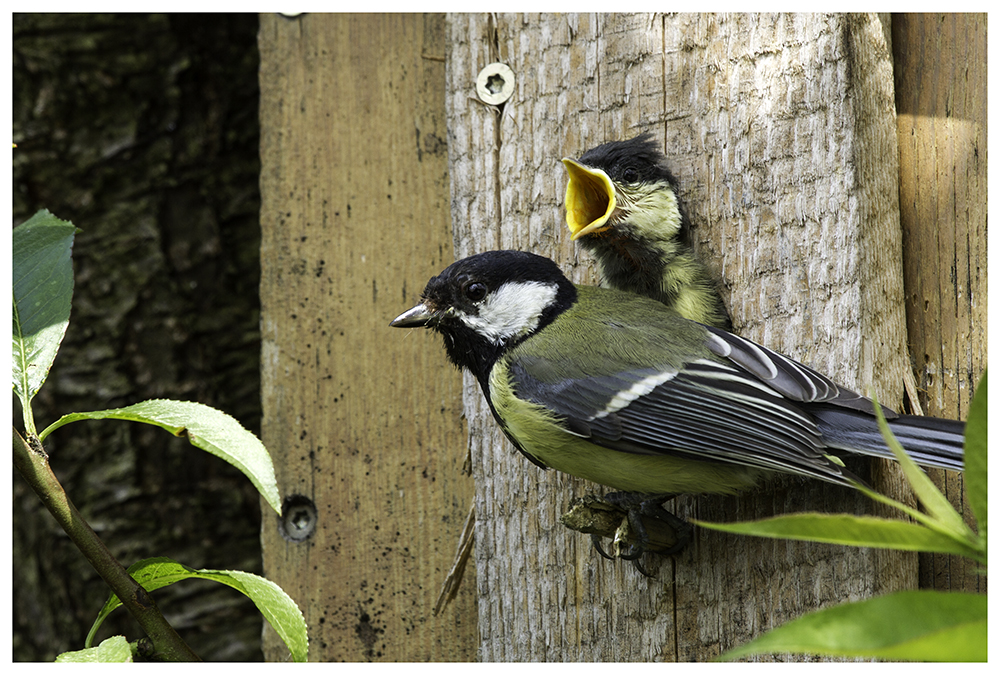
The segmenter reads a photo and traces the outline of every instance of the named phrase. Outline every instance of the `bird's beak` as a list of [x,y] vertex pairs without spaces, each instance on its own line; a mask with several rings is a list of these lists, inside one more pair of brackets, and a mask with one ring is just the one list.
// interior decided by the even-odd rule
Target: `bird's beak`
[[426,327],[434,321],[438,317],[438,313],[431,311],[425,304],[420,303],[397,317],[388,324],[392,327],[411,328]]
[[570,158],[564,158],[562,161],[569,175],[565,199],[567,225],[571,232],[572,240],[602,231],[610,227],[607,222],[617,206],[614,185],[606,173],[602,170],[589,168]]

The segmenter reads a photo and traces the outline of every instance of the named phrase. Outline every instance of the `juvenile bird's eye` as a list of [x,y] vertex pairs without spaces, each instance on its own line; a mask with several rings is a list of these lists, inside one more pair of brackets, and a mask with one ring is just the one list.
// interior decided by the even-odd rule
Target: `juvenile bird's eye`
[[637,182],[639,177],[637,168],[632,167],[626,167],[622,173],[623,180],[629,183],[633,183]]
[[488,291],[487,286],[480,282],[473,281],[464,285],[463,290],[464,295],[470,300],[474,302],[477,302],[483,299],[486,295]]

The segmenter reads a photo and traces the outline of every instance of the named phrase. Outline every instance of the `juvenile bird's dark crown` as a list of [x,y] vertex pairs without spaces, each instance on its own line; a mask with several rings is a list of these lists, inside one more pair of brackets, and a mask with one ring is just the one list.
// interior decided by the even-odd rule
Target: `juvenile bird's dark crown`
[[605,171],[612,180],[623,185],[645,182],[668,182],[676,193],[679,183],[666,165],[666,159],[652,134],[648,132],[629,140],[609,142],[591,149],[580,156],[578,161],[582,164]]

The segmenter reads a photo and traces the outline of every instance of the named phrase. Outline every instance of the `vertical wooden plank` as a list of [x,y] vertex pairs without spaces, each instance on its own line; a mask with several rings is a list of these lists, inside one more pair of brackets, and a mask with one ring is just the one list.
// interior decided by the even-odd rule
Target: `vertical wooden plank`
[[[301,605],[310,628],[311,660],[386,661],[466,660],[475,656],[474,572],[452,607],[435,619],[431,614],[472,498],[471,480],[460,472],[468,449],[462,422],[460,375],[448,365],[436,337],[389,329],[388,322],[417,299],[425,280],[452,261],[444,100],[444,15],[304,15],[294,19],[262,14],[260,33],[261,64],[263,439],[274,458],[282,495],[302,495],[317,506],[316,531],[302,543],[283,538],[276,518],[266,518],[262,533],[265,571]],[[265,639],[268,659],[282,659],[283,649],[269,630]]]
[[[577,137],[596,116],[587,112],[595,85],[597,16],[568,14],[563,20],[532,15],[449,15],[448,106],[455,248],[458,258],[499,247],[529,250],[553,257],[579,282],[587,268],[574,268],[575,248],[565,236],[560,207],[565,186],[559,160],[567,151],[562,135]],[[594,660],[632,653],[630,641],[595,641],[594,622],[613,629],[621,626],[610,618],[616,601],[601,596],[601,574],[621,574],[617,567],[593,566],[589,545],[557,523],[580,481],[554,472],[541,472],[512,449],[493,420],[477,383],[466,375],[464,396],[476,484],[476,555],[479,585],[480,658],[485,661]],[[474,83],[479,70],[496,59],[509,64],[516,74],[516,94],[502,109],[485,106],[476,101]],[[564,125],[566,114],[580,115],[580,125]]]
[[[575,281],[592,281],[591,260],[568,241],[561,204],[566,182],[558,158],[651,129],[663,141],[695,223],[695,243],[725,283],[733,319],[741,333],[826,371],[846,385],[865,389],[872,384],[882,401],[899,404],[906,365],[896,178],[891,56],[883,24],[873,15],[451,15],[448,85],[449,129],[457,141],[451,148],[456,250],[462,256],[501,245],[553,256]],[[477,562],[480,574],[481,657],[487,660],[705,660],[807,610],[915,583],[915,556],[697,533],[697,542],[676,559],[660,562],[655,580],[642,577],[626,564],[614,565],[597,558],[585,537],[565,530],[557,521],[572,496],[604,489],[527,464],[499,436],[474,383],[467,379],[465,394],[477,484]],[[805,480],[781,479],[739,498],[685,497],[677,501],[680,514],[723,522],[802,510],[870,512],[873,508],[852,491]],[[470,101],[477,69],[498,58],[519,74],[516,95],[499,111]]]
[[[904,261],[908,334],[922,396],[921,401],[927,414],[965,419],[976,384],[987,362],[987,116],[986,45],[987,23],[986,14],[899,14],[892,17],[900,162],[900,207],[904,238]],[[926,587],[984,591],[985,579],[970,562],[955,556],[921,555],[921,585]],[[973,522],[963,495],[962,475],[937,471],[932,473],[951,500]]]
[[[723,280],[736,331],[814,366],[860,391],[874,384],[882,401],[899,401],[905,360],[894,163],[867,159],[894,153],[891,62],[880,23],[876,17],[726,14],[663,17],[663,74],[644,87],[660,84],[664,111],[639,117],[636,123],[664,129],[665,150],[682,182],[682,194],[695,226],[695,240],[704,258]],[[678,559],[674,568],[678,624],[676,659],[702,659],[813,608],[907,585],[915,572],[913,556],[775,541],[767,542],[700,534],[697,565]],[[676,500],[678,514],[715,521],[746,519],[797,511],[872,512],[872,505],[855,492],[785,477],[755,492],[734,498],[688,497]],[[815,579],[838,579],[836,584],[815,583]],[[890,472],[888,489],[899,492]],[[640,61],[635,56],[617,59],[625,63]]]

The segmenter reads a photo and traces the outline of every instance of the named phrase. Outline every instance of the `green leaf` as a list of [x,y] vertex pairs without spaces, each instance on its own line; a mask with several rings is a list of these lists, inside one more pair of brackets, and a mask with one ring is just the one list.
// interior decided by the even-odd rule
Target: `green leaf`
[[131,648],[125,637],[119,635],[104,640],[98,646],[82,650],[62,653],[56,659],[56,663],[124,663],[133,662]]
[[810,513],[784,515],[756,521],[719,524],[693,521],[703,527],[737,534],[775,538],[782,538],[844,545],[944,553],[961,555],[976,558],[978,554],[977,549],[964,541],[908,521],[842,514]]
[[965,449],[965,466],[964,477],[969,503],[976,520],[980,537],[985,541],[987,533],[987,375],[985,370],[978,385],[970,408],[966,426]]
[[915,495],[935,522],[938,529],[952,533],[956,538],[971,539],[974,535],[959,514],[932,482],[925,472],[907,454],[892,433],[876,400],[875,411],[879,426],[888,446],[892,451]]
[[[148,593],[186,579],[207,579],[232,587],[250,598],[288,647],[295,662],[305,662],[308,658],[308,639],[307,628],[303,615],[293,600],[279,587],[269,580],[247,572],[201,569],[193,569],[163,556],[140,561],[128,567],[128,572]],[[113,593],[100,612],[87,638],[86,644],[91,644],[96,631],[107,616],[122,603]]]
[[964,523],[943,522],[928,514],[913,508],[874,491],[863,485],[855,486],[867,496],[875,501],[889,505],[899,510],[927,529],[953,541],[965,553],[960,553],[974,560],[985,566],[987,561],[986,542],[984,538],[976,534],[969,526]]
[[722,660],[731,660],[753,654],[800,653],[847,657],[872,657],[891,660],[985,662],[987,657],[987,597],[979,594],[926,591],[905,591],[859,602],[840,605],[808,614],[771,631],[751,642],[723,655]]
[[276,478],[271,457],[262,443],[236,420],[225,413],[200,403],[169,400],[151,400],[123,408],[65,415],[47,428],[38,437],[43,441],[52,431],[66,424],[82,420],[105,419],[117,419],[157,425],[178,436],[185,436],[192,444],[217,456],[235,466],[247,476],[275,511],[282,513]]
[[73,275],[71,254],[76,228],[70,223],[59,219],[46,210],[41,210],[29,220],[13,230],[12,237],[13,272],[13,388],[20,400],[24,411],[26,432],[34,436],[35,431],[30,412],[30,401],[45,381],[68,325],[73,291]]

